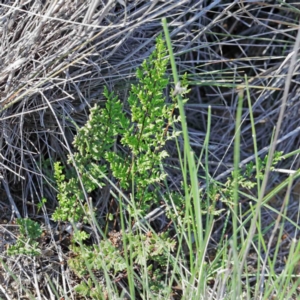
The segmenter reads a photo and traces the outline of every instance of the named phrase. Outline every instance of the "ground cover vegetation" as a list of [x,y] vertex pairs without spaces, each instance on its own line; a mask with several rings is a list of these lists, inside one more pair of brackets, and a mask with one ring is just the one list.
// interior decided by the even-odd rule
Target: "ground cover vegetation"
[[1,2],[0,97],[1,143],[0,298],[7,299],[299,299],[299,234],[299,100],[299,8],[297,4],[275,1],[262,2],[244,1],[107,1],[6,1]]

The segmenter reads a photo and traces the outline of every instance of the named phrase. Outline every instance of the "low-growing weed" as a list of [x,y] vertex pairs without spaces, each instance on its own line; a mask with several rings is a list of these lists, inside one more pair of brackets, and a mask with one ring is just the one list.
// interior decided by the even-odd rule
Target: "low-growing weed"
[[[70,174],[66,176],[60,163],[55,163],[55,177],[58,187],[58,196],[59,206],[53,215],[54,220],[77,221],[84,217],[83,203],[85,202],[85,196],[84,189],[88,193],[107,183],[104,178],[110,170],[119,188],[127,194],[131,194],[135,209],[142,215],[147,215],[151,206],[159,203],[159,198],[157,192],[157,184],[161,183],[166,176],[161,166],[163,161],[169,154],[163,149],[167,141],[175,138],[179,133],[175,131],[171,133],[166,128],[166,124],[172,124],[179,120],[173,117],[173,112],[176,107],[174,102],[167,104],[164,92],[169,82],[165,74],[167,66],[166,49],[162,38],[158,38],[155,50],[137,71],[136,75],[139,81],[137,85],[132,85],[130,94],[128,99],[131,115],[125,113],[122,104],[114,94],[105,88],[104,95],[107,100],[104,109],[97,106],[92,108],[89,119],[85,126],[80,129],[74,141],[75,152],[74,157],[75,166]],[[122,150],[115,146],[118,140],[122,146]],[[131,213],[132,205],[128,204],[127,209]],[[74,161],[70,157],[69,164]]]
[[21,254],[26,255],[38,255],[40,254],[40,250],[38,248],[38,243],[37,239],[41,236],[42,232],[42,230],[40,226],[37,222],[32,221],[31,219],[26,218],[24,219],[17,219],[17,221],[16,221],[19,226],[20,234],[18,238],[16,243],[8,248],[7,253],[10,255],[17,255]]

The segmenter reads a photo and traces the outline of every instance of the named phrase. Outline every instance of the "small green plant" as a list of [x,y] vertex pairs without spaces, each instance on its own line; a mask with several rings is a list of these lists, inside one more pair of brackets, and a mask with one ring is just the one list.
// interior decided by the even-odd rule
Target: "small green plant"
[[[132,253],[133,264],[137,270],[147,267],[147,272],[149,284],[149,289],[154,293],[164,290],[167,291],[168,287],[165,281],[166,276],[165,271],[168,264],[168,253],[173,252],[176,245],[175,241],[168,237],[170,233],[166,232],[155,236],[151,234],[145,235],[126,234],[122,237],[122,233],[114,233],[119,237],[114,239],[113,234],[109,240],[102,240],[99,246],[91,246],[79,247],[74,244],[71,249],[75,257],[68,261],[69,265],[79,277],[84,278],[88,273],[86,266],[87,264],[91,267],[93,272],[97,272],[105,270],[109,272],[114,278],[126,271],[128,267],[124,253]],[[87,295],[88,291],[92,291],[96,288],[91,281],[83,282],[76,287],[77,292]]]
[[[84,218],[84,212],[85,194],[82,186],[87,194],[99,187],[106,184],[104,177],[110,170],[118,185],[125,193],[132,195],[135,209],[142,215],[146,215],[152,205],[159,203],[157,192],[157,186],[166,177],[166,173],[162,170],[162,162],[168,155],[164,148],[167,141],[174,138],[180,133],[174,131],[170,134],[166,126],[179,120],[173,117],[175,103],[167,104],[164,92],[169,82],[165,74],[168,61],[166,57],[166,47],[161,37],[158,37],[156,45],[156,49],[137,71],[136,75],[139,81],[137,85],[132,85],[128,101],[131,115],[125,113],[122,105],[116,96],[105,88],[104,95],[107,99],[104,109],[96,106],[91,109],[91,113],[86,125],[79,130],[74,142],[74,146],[77,150],[74,155],[75,165],[69,175],[64,174],[64,168],[59,162],[55,164],[55,177],[57,184],[59,206],[53,215],[53,220],[76,221]],[[121,143],[122,149],[114,146],[118,139]],[[130,204],[127,208],[130,214]],[[72,164],[71,157],[68,162]]]
[[94,283],[93,282],[90,278],[85,281],[81,282],[80,284],[75,287],[75,291],[77,292],[84,297],[88,297],[95,300],[100,300],[102,299],[101,295],[97,289],[97,288],[94,287]]
[[[251,160],[245,167],[243,174],[239,173],[237,180],[240,187],[242,189],[250,190],[257,187],[257,180],[263,180],[268,159],[268,154],[263,158],[258,157],[258,166],[254,164]],[[216,193],[221,193],[223,197],[220,199],[224,202],[233,203],[233,195],[234,185],[233,174],[228,178],[223,188],[218,188]],[[274,156],[271,167],[271,171],[275,169],[275,167],[283,158],[283,152],[277,151],[274,154]],[[210,197],[211,199],[214,197]]]
[[[254,162],[250,162],[246,165],[246,169],[245,176],[246,177],[250,178],[253,177],[253,173],[255,173],[255,178],[261,180],[263,180],[267,163],[269,156],[267,155],[263,158],[258,157],[258,166],[255,165]],[[273,159],[270,170],[272,171],[274,170],[276,165],[283,159],[283,152],[281,151],[275,151],[274,154]]]
[[40,250],[38,248],[38,244],[37,239],[41,236],[42,232],[42,230],[40,226],[37,222],[35,222],[30,219],[24,218],[26,219],[17,219],[17,223],[20,227],[19,226],[20,231],[20,235],[17,240],[16,244],[13,245],[8,248],[7,253],[10,255],[17,255],[21,254],[26,255],[38,255],[40,254]]
[[42,198],[41,200],[37,205],[37,211],[39,214],[39,212],[47,202],[47,199],[46,198]]

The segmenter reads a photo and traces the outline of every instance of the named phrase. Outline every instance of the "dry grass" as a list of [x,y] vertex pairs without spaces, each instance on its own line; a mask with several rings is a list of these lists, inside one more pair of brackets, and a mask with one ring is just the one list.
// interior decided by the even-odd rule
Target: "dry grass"
[[[254,112],[258,150],[267,153],[280,110],[290,60],[286,59],[293,49],[298,29],[299,4],[282,5],[277,1],[262,2],[244,1],[202,1],[198,0],[166,1],[111,1],[80,0],[75,1],[7,0],[0,3],[0,126],[2,133],[0,140],[0,160],[2,180],[0,210],[8,222],[21,215],[37,219],[45,225],[47,239],[40,244],[52,255],[39,258],[38,263],[27,258],[19,258],[15,261],[8,257],[5,261],[26,287],[24,277],[28,278],[28,287],[33,294],[44,293],[43,299],[49,299],[51,289],[46,283],[37,279],[38,274],[48,273],[65,294],[75,282],[64,264],[67,244],[52,246],[58,239],[55,225],[50,218],[56,203],[55,190],[53,186],[53,162],[57,160],[65,161],[72,148],[71,143],[78,127],[85,123],[92,103],[101,103],[103,86],[107,85],[125,99],[136,68],[153,49],[155,37],[162,31],[160,19],[167,16],[178,67],[180,73],[188,72],[191,87],[190,100],[186,106],[191,144],[196,154],[200,153],[206,131],[208,104],[212,107],[212,125],[210,143],[210,172],[214,178],[225,179],[233,163],[233,138],[238,88],[245,85],[245,75],[247,75],[250,88],[250,97]],[[299,149],[300,111],[298,98],[300,74],[298,59],[293,72],[277,148],[287,153]],[[253,141],[248,107],[244,104],[241,143],[241,159],[246,162],[253,158]],[[6,289],[12,291],[7,299],[18,299],[17,292],[22,293],[20,286],[13,290],[11,276],[6,272],[1,281],[2,292]],[[289,203],[291,219],[298,223],[298,195],[294,194]],[[297,156],[294,160],[288,159],[281,164],[282,169],[299,169],[299,160]],[[287,175],[273,172],[268,188],[275,186]],[[265,209],[263,226],[267,226],[278,216]],[[297,227],[287,222],[286,229],[288,240],[297,235]],[[36,206],[43,196],[48,199],[47,211],[37,212]],[[170,168],[174,184],[180,181],[180,175]],[[282,204],[280,200],[270,204],[279,210]],[[100,210],[105,202],[97,201]],[[67,240],[67,233],[63,232],[63,236]],[[176,159],[170,164],[177,165]],[[200,171],[199,178],[205,174]],[[99,193],[98,198],[106,196]]]

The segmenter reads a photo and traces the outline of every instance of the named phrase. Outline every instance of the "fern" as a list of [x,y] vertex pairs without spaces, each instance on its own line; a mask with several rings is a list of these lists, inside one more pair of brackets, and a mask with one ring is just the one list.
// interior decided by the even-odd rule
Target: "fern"
[[[69,177],[64,175],[63,168],[59,163],[55,163],[55,177],[57,184],[59,206],[53,215],[54,220],[77,221],[84,217],[85,194],[82,189],[82,185],[88,194],[100,186],[105,186],[104,176],[110,171],[121,189],[125,192],[134,195],[135,206],[142,214],[147,215],[151,205],[158,203],[157,190],[157,185],[165,180],[166,174],[161,167],[164,159],[169,155],[164,149],[167,140],[174,138],[177,133],[169,134],[165,124],[178,121],[173,118],[172,113],[176,107],[175,103],[167,104],[164,92],[169,82],[165,74],[168,62],[166,55],[166,47],[161,37],[158,37],[155,50],[136,72],[138,83],[131,86],[131,91],[128,100],[131,116],[127,115],[123,110],[123,106],[113,92],[109,92],[107,88],[104,89],[104,95],[107,100],[105,107],[101,108],[97,106],[93,107],[88,121],[85,126],[80,129],[74,141],[75,152],[74,157],[75,164]],[[113,149],[117,139],[121,141],[122,149]],[[68,161],[72,166],[72,159]]]
[[40,250],[38,247],[39,244],[37,240],[39,239],[42,234],[42,230],[40,226],[37,222],[32,221],[31,219],[26,218],[24,219],[17,219],[17,221],[16,221],[19,226],[20,231],[20,235],[18,237],[17,242],[13,245],[10,246],[7,251],[8,255],[30,255],[35,256],[40,254]]

